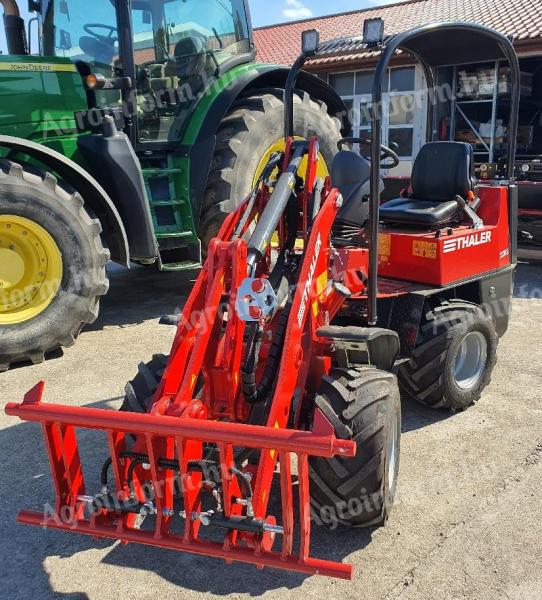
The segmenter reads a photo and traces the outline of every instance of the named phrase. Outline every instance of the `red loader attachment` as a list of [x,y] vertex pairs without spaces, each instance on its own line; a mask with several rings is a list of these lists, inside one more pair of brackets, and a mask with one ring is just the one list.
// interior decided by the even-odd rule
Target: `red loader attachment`
[[[323,243],[328,237],[338,203],[338,191],[326,188],[324,205],[309,232],[308,199],[314,188],[318,147],[315,139],[310,143],[290,141],[284,154],[273,158],[263,178],[282,163],[282,173],[273,191],[261,180],[249,200],[226,220],[218,237],[210,243],[207,262],[186,302],[166,369],[145,415],[141,414],[41,403],[43,383],[37,385],[20,404],[9,404],[5,411],[24,420],[41,422],[56,492],[55,510],[50,514],[21,511],[19,522],[129,542],[134,542],[268,567],[348,579],[353,575],[351,566],[310,557],[311,507],[309,489],[309,458],[354,457],[357,448],[354,441],[336,439],[333,427],[318,409],[312,409],[312,431],[300,430],[305,394],[311,395],[329,366],[329,358],[315,356],[327,346],[315,344],[318,311],[317,284],[327,272],[327,251]],[[287,202],[299,202],[301,218],[294,225],[303,237],[304,252],[296,250],[291,239],[288,252],[297,257],[297,284],[286,305],[274,295],[272,266],[273,254],[283,252],[289,235],[283,215]],[[77,428],[100,430],[107,435],[109,455],[102,468],[101,491],[96,495],[85,482],[76,435]],[[309,155],[305,186],[298,196],[291,195],[302,159]],[[270,498],[274,479],[278,480],[281,498]],[[294,501],[293,477],[297,475],[297,497]],[[336,301],[328,306],[336,310],[341,303]],[[281,474],[273,478],[277,465]],[[218,539],[208,539],[211,531]]]
[[[308,457],[352,456],[356,443],[336,439],[330,431],[314,432],[287,430],[223,422],[164,416],[128,414],[106,410],[40,403],[44,384],[39,384],[25,396],[23,404],[9,404],[5,411],[24,420],[41,423],[48,452],[56,495],[55,511],[51,513],[20,511],[18,518],[20,523],[64,530],[93,536],[143,544],[220,558],[230,563],[237,561],[267,567],[348,579],[352,576],[352,566],[311,558],[309,554],[311,521],[309,500]],[[243,500],[235,467],[234,452],[241,440],[244,449],[255,449],[274,457],[280,463],[280,485],[282,522],[279,527],[274,516],[241,518],[241,509],[247,508],[235,500]],[[117,492],[88,497],[75,434],[77,428],[98,429],[107,433],[113,478]],[[209,476],[202,458],[204,444],[214,444],[220,456],[220,467],[217,474],[225,500],[222,517],[214,519],[212,513],[205,514],[201,508],[205,477]],[[136,500],[127,482],[130,461],[126,456],[124,438],[135,431],[140,442],[141,453],[149,462],[144,464],[153,494],[153,502]],[[299,550],[294,553],[294,504],[292,486],[292,457],[297,458],[299,506]],[[177,532],[172,531],[175,485],[179,481],[182,492],[184,525]],[[202,525],[215,525],[227,532],[222,542],[201,540]],[[155,515],[153,530],[141,530],[138,521],[142,515]],[[281,538],[280,551],[271,551],[276,536]]]

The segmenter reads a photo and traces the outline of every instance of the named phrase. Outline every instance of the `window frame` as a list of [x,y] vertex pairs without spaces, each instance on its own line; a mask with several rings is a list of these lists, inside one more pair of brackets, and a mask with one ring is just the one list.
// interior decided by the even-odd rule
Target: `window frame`
[[[413,162],[416,156],[424,142],[426,133],[427,95],[424,92],[424,76],[422,70],[416,65],[403,65],[389,68],[387,75],[387,91],[382,93],[383,105],[382,144],[389,145],[390,131],[400,129],[412,129],[412,155],[400,155],[401,163]],[[361,105],[372,102],[372,93],[356,94],[357,81],[358,73],[374,73],[374,69],[360,69],[329,72],[327,79],[331,83],[331,76],[353,74],[353,83],[352,94],[341,95],[343,101],[352,102],[353,107],[351,117],[353,137],[362,137],[364,132],[370,134],[371,124],[361,125]],[[414,95],[415,105],[412,123],[398,124],[390,124],[390,98],[399,96]],[[401,91],[390,91],[392,70],[414,68],[414,89]],[[421,103],[418,103],[418,96],[422,94]]]

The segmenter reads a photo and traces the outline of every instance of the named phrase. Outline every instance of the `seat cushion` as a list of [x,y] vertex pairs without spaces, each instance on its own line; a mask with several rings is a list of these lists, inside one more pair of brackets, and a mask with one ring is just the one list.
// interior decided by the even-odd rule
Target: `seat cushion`
[[454,200],[442,202],[443,201],[429,201],[405,198],[399,198],[387,202],[381,205],[380,210],[380,215],[381,221],[388,223],[401,224],[415,226],[421,226],[430,228],[443,224],[452,220],[461,214],[458,202]]

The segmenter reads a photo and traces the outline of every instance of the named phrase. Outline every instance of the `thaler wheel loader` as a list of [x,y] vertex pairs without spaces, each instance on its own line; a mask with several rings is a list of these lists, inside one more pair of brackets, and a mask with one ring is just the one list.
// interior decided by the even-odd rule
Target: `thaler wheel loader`
[[[392,507],[398,481],[401,422],[399,382],[405,392],[428,406],[461,411],[478,401],[495,365],[498,339],[507,329],[516,256],[517,190],[512,179],[520,68],[511,42],[496,32],[470,23],[445,23],[426,26],[384,39],[382,23],[369,22],[363,39],[348,40],[349,47],[382,52],[374,76],[372,137],[342,140],[327,178],[317,177],[319,148],[318,138],[298,139],[292,131],[295,82],[306,59],[339,51],[345,40],[319,44],[316,30],[303,34],[303,53],[292,68],[285,87],[284,150],[272,153],[252,191],[226,219],[209,246],[207,259],[181,314],[165,320],[178,326],[169,357],[155,356],[128,385],[120,412],[42,402],[43,382],[28,392],[21,404],[7,404],[6,413],[42,425],[56,492],[56,505],[50,513],[20,511],[19,522],[132,543],[139,543],[256,565],[349,579],[352,566],[311,555],[311,527],[320,521],[333,526],[375,526],[385,523]],[[397,152],[381,143],[382,82],[393,54],[399,50],[416,58],[424,70],[433,107],[435,69],[448,60],[465,58],[476,50],[486,59],[509,61],[514,89],[510,118],[509,180],[482,186],[473,177],[472,147],[462,143],[428,141],[416,159],[410,186],[400,197],[381,205],[381,170],[398,164]],[[105,432],[108,449],[95,448],[103,463],[100,483],[84,481],[76,435],[80,427]]]

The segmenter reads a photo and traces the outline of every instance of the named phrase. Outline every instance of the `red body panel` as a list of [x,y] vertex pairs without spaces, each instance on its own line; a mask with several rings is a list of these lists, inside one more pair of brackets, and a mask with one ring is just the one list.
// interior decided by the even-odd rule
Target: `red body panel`
[[379,253],[379,272],[381,276],[438,286],[444,286],[505,267],[510,264],[510,240],[508,216],[507,187],[481,186],[479,194],[481,202],[478,214],[484,222],[484,227],[475,231],[471,226],[456,227],[452,230],[440,230],[436,232],[423,232],[389,228],[382,230]]

